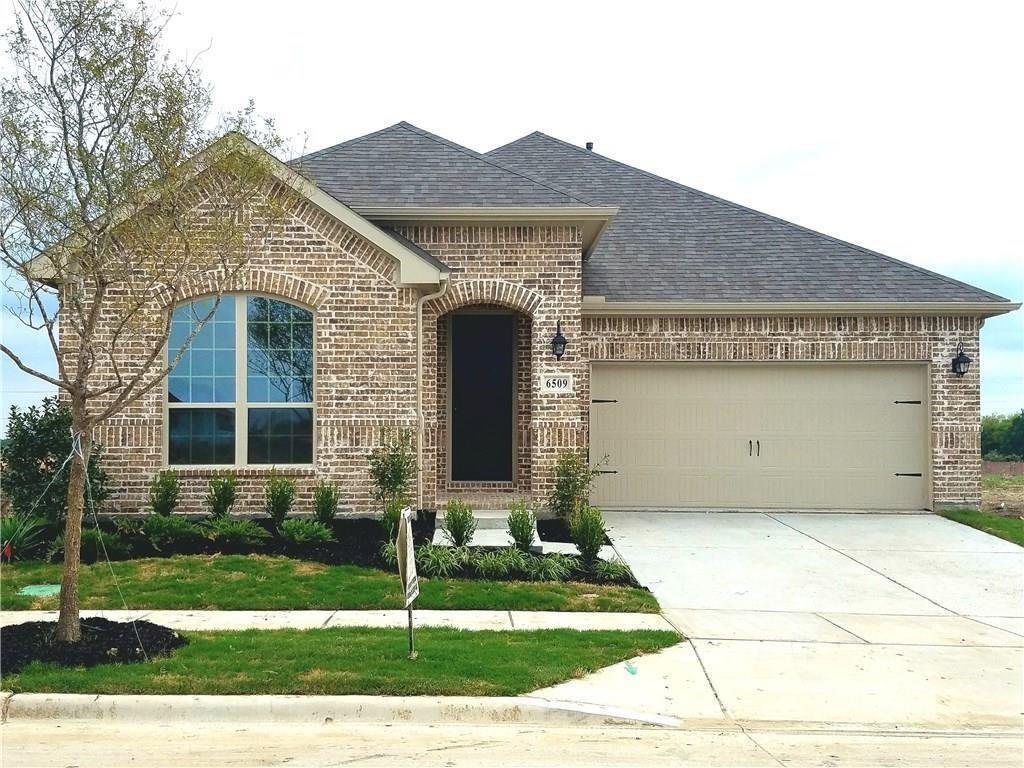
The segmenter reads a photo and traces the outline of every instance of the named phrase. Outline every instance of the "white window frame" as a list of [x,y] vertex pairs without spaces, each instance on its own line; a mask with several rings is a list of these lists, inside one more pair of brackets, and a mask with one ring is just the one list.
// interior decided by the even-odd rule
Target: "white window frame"
[[[317,457],[317,415],[316,400],[318,388],[316,380],[318,323],[317,313],[309,306],[291,299],[262,292],[224,292],[221,297],[235,297],[235,400],[231,402],[201,403],[171,403],[169,399],[169,375],[163,380],[162,425],[162,467],[173,470],[191,470],[258,469],[285,468],[308,469],[315,466]],[[247,397],[247,364],[248,338],[247,323],[249,298],[264,298],[296,306],[312,314],[312,349],[313,401],[308,403],[285,403],[269,402],[249,403]],[[169,414],[171,409],[232,409],[235,414],[235,456],[233,464],[169,464]],[[248,411],[255,408],[277,409],[286,408],[310,409],[312,420],[312,444],[311,461],[306,463],[273,464],[248,462]],[[172,313],[180,307],[211,296],[207,294],[193,297],[167,310]],[[167,360],[168,350],[165,345],[163,360]]]

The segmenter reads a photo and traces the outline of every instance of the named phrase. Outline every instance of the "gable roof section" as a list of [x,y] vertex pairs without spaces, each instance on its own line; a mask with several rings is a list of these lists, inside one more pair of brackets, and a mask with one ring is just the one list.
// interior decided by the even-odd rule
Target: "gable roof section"
[[555,206],[578,207],[586,204],[569,193],[464,147],[403,121],[382,130],[311,153],[291,161],[290,165],[316,180],[321,189],[356,210],[399,207],[550,207]]
[[584,295],[612,302],[651,306],[670,303],[735,304],[883,304],[897,302],[920,304],[1005,304],[990,315],[1014,308],[1004,298],[953,279],[670,181],[536,131],[486,154],[501,163],[564,188],[593,205],[611,205],[620,208],[584,265]]

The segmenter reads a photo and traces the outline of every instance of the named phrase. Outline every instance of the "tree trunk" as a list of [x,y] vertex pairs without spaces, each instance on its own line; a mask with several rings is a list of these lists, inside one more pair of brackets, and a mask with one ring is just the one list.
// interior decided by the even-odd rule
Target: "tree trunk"
[[72,399],[72,429],[74,434],[81,435],[81,452],[74,455],[71,464],[67,496],[67,513],[64,536],[64,561],[61,585],[56,640],[64,642],[79,642],[81,637],[79,610],[79,580],[81,545],[81,535],[85,502],[87,464],[91,446],[84,401]]

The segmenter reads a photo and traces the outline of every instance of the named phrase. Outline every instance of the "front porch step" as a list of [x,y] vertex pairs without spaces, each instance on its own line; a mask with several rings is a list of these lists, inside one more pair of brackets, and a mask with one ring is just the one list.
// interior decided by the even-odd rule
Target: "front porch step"
[[[477,524],[477,531],[495,529],[503,531],[507,530],[507,522],[508,510],[474,510],[473,514]],[[439,529],[444,526],[444,510],[439,510],[437,515],[436,524]]]

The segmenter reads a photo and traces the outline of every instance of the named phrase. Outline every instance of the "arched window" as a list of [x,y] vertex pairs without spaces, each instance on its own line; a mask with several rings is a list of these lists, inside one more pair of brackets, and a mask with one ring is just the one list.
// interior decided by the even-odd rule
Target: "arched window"
[[181,356],[167,380],[167,460],[169,465],[307,465],[312,463],[313,429],[313,316],[309,310],[279,299],[256,295],[224,295],[217,305],[211,297],[182,304],[174,310],[167,353],[170,364],[181,351]]

